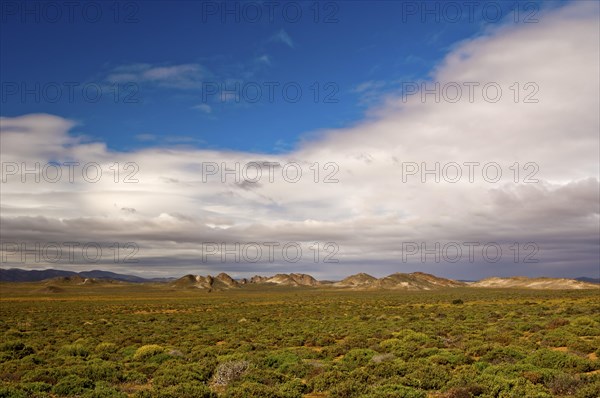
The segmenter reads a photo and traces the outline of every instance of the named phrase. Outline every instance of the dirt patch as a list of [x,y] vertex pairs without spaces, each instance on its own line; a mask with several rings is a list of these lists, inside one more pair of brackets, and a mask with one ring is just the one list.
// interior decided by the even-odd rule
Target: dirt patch
[[129,383],[125,383],[120,386],[121,390],[127,394],[133,394],[138,392],[144,390],[148,391],[152,389],[152,384],[150,383],[143,384]]
[[555,347],[551,348],[551,350],[561,352],[568,352],[568,347]]

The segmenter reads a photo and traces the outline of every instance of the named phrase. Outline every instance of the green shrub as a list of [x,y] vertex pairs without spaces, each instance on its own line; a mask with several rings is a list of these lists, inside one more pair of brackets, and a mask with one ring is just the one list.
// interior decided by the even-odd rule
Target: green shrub
[[484,396],[515,398],[527,397],[538,398],[551,398],[552,396],[548,390],[543,385],[535,385],[523,378],[516,378],[506,377],[499,374],[483,374],[476,377],[474,381],[477,385],[482,387],[484,391]]
[[30,398],[28,394],[25,392],[21,390],[19,390],[13,387],[4,386],[0,386],[0,398]]
[[360,395],[360,398],[378,398],[382,397],[391,398],[426,398],[427,396],[426,391],[419,390],[414,388],[396,384],[385,384],[383,385],[375,386],[370,388],[367,394]]
[[120,352],[123,357],[128,358],[133,358],[134,355],[137,350],[138,349],[134,346],[130,346],[123,348]]
[[366,365],[364,369],[371,375],[378,378],[382,379],[386,379],[395,376],[404,376],[408,372],[410,367],[409,363],[399,359],[390,360],[378,363],[376,362],[372,362]]
[[162,346],[154,344],[145,345],[138,348],[133,355],[133,359],[139,361],[143,361],[160,354],[163,354],[165,350]]
[[578,336],[600,336],[600,321],[596,320],[589,316],[582,316],[574,319],[568,327],[568,329],[572,331],[572,333]]
[[264,385],[273,386],[283,383],[289,380],[291,378],[287,375],[283,374],[276,370],[271,369],[267,369],[253,368],[252,370],[244,373],[240,380],[244,382],[252,382],[259,383]]
[[89,351],[86,347],[81,344],[76,343],[74,344],[66,345],[60,350],[60,354],[68,356],[82,357],[86,358],[85,357],[89,356]]
[[277,389],[273,387],[267,386],[257,383],[247,381],[237,386],[228,389],[224,395],[224,397],[229,398],[283,398],[283,395],[279,393]]
[[104,382],[100,382],[95,386],[94,390],[89,391],[82,395],[83,398],[127,398],[127,395]]
[[592,381],[585,385],[580,388],[575,394],[576,398],[595,398],[600,397],[600,377],[593,381]]
[[285,383],[280,386],[279,391],[287,398],[299,398],[303,397],[305,392],[307,392],[307,387],[300,379],[296,378]]
[[494,364],[515,363],[523,359],[526,355],[520,348],[510,347],[497,347],[492,349],[484,355],[482,356],[481,360]]
[[146,375],[140,372],[136,371],[132,371],[124,373],[123,377],[123,381],[127,382],[138,383],[145,383],[148,379]]
[[27,372],[22,376],[22,381],[27,382],[42,382],[50,384],[55,384],[63,377],[67,376],[67,372],[65,369],[47,368],[38,368]]
[[364,366],[370,362],[373,357],[378,353],[370,349],[352,349],[342,358],[341,363],[345,365],[349,369],[353,369],[357,367]]
[[454,366],[466,364],[469,364],[473,362],[470,358],[464,355],[461,351],[457,350],[438,350],[435,354],[428,357],[428,360],[432,363],[443,365],[450,365]]
[[146,361],[154,363],[161,364],[170,360],[173,359],[173,356],[166,352],[161,352],[163,353],[158,353],[147,358]]
[[481,386],[477,385],[468,385],[470,386],[459,387],[455,387],[451,388],[445,392],[442,396],[444,398],[469,398],[478,396],[483,394],[484,390]]
[[551,381],[556,378],[560,371],[551,369],[543,369],[532,366],[532,369],[528,370],[523,370],[521,374],[522,377],[534,384],[542,384],[546,385]]
[[411,370],[403,379],[405,385],[421,389],[430,390],[440,389],[445,386],[450,379],[450,375],[446,367],[419,360],[419,362],[415,361],[414,365],[410,366]]
[[310,391],[323,392],[327,391],[337,383],[344,379],[345,375],[341,372],[337,370],[331,370],[320,374],[309,380],[308,385]]
[[435,348],[444,346],[435,338],[430,337],[426,334],[408,329],[400,332],[394,333],[395,338],[383,340],[379,345],[381,349],[389,353],[392,353],[401,358],[407,360],[411,358],[419,351],[424,348]]
[[57,395],[70,396],[81,395],[89,390],[94,388],[94,383],[92,380],[79,377],[75,375],[70,375],[63,378],[53,387],[52,392]]
[[367,391],[368,386],[356,380],[350,378],[336,383],[330,390],[330,396],[334,397],[345,398],[355,397]]
[[82,365],[77,367],[74,373],[84,378],[90,379],[94,381],[104,381],[116,383],[122,381],[124,377],[122,373],[120,364],[99,359],[96,358]]
[[217,395],[213,392],[205,385],[201,383],[182,382],[183,383],[165,388],[158,388],[152,396],[158,398],[216,398]]
[[268,355],[265,359],[265,366],[272,368],[278,369],[284,373],[292,373],[298,377],[303,377],[306,373],[306,366],[297,366],[301,364],[301,359],[294,352],[287,351],[280,352]]
[[195,370],[202,370],[194,364],[185,364],[185,365],[169,363],[165,363],[154,375],[153,384],[158,387],[174,386],[180,383],[192,383],[205,382],[209,380],[210,376],[210,372],[199,372]]
[[116,353],[117,349],[117,348],[116,344],[107,342],[101,342],[96,346],[94,351],[100,357],[105,360],[110,358],[112,354]]
[[19,386],[25,391],[28,392],[29,395],[32,396],[42,393],[46,393],[51,391],[52,387],[52,385],[47,383],[41,382],[33,382],[29,383],[23,383]]
[[14,341],[10,342],[7,342],[1,345],[0,346],[0,352],[5,355],[5,360],[16,359],[20,359],[25,357],[25,356],[33,354],[34,352],[33,348],[30,347],[19,341]]
[[571,371],[578,372],[586,372],[592,370],[592,365],[590,361],[571,354],[545,349],[541,349],[536,351],[527,357],[526,361],[538,367]]

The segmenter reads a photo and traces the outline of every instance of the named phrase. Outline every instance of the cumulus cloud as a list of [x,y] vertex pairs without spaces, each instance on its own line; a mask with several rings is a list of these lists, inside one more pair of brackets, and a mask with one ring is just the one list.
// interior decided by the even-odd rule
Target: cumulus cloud
[[[233,272],[236,276],[289,271],[309,272],[323,278],[334,278],[362,270],[380,276],[391,272],[420,270],[446,276],[470,279],[486,276],[520,274],[558,276],[598,275],[599,220],[599,70],[598,3],[578,2],[541,14],[539,24],[500,26],[455,47],[433,71],[425,88],[463,86],[463,96],[454,101],[401,91],[371,111],[367,120],[348,128],[323,131],[291,152],[274,155],[241,152],[155,147],[126,153],[109,150],[106,145],[72,134],[76,122],[52,115],[34,114],[0,119],[3,162],[97,162],[106,176],[93,184],[78,177],[75,182],[37,183],[30,177],[24,184],[18,174],[8,176],[2,188],[2,241],[42,242],[47,241],[136,242],[139,246],[137,265],[105,264],[105,268],[161,275],[177,275],[187,272]],[[297,263],[284,262],[280,253],[274,262],[238,263],[230,259],[201,261],[205,242],[292,242],[302,242],[307,254]],[[413,242],[431,248],[451,242],[498,242],[506,251],[500,262],[492,263],[477,256],[476,261],[435,262],[434,257],[406,256],[405,244]],[[315,263],[309,246],[314,242],[337,242],[339,263]],[[179,82],[176,72],[164,70],[150,73],[148,68],[138,68],[136,76],[163,81]],[[502,96],[493,101],[484,100],[482,89],[488,82],[502,89]],[[535,262],[522,264],[523,256],[533,252],[527,243],[536,243]],[[261,181],[252,182],[254,169],[248,165],[262,165]],[[513,242],[519,243],[519,262],[513,262]],[[439,182],[422,170],[438,168]],[[298,182],[285,181],[292,180],[298,165],[304,173]],[[472,102],[465,86],[476,81]],[[120,165],[119,183],[114,182],[114,162]],[[538,102],[524,102],[524,97],[531,94]],[[458,164],[462,177],[453,183]],[[123,183],[127,176],[138,182]]]

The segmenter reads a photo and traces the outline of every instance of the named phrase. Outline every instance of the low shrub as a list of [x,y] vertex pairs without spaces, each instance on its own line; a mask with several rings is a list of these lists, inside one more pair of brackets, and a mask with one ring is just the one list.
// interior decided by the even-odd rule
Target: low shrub
[[5,360],[18,359],[24,358],[25,356],[33,354],[34,352],[33,348],[30,347],[19,341],[13,341],[11,342],[7,342],[1,345],[0,346],[0,352],[4,355]]
[[426,392],[424,391],[402,385],[394,384],[387,385],[382,385],[371,387],[368,392],[358,397],[363,398],[378,398],[382,397],[391,398],[426,398],[427,396]]
[[268,386],[263,385],[259,383],[251,382],[245,382],[237,386],[228,389],[224,395],[225,398],[283,398],[283,397],[276,388]]
[[95,385],[94,390],[88,391],[82,395],[82,398],[127,398],[127,395],[106,383],[105,382],[101,382]]
[[332,370],[321,373],[309,380],[308,385],[309,391],[322,392],[327,391],[343,379],[345,378],[345,375],[341,372],[337,370]]
[[110,358],[112,354],[116,353],[117,349],[117,348],[116,344],[107,342],[100,342],[95,348],[95,352],[100,358],[105,359],[105,360]]
[[84,378],[74,375],[69,375],[60,380],[53,388],[52,391],[55,394],[65,396],[74,396],[81,395],[86,392],[87,392],[95,387],[94,383],[92,380]]
[[154,344],[145,345],[138,348],[133,355],[133,359],[139,361],[143,361],[160,354],[164,354],[165,350],[162,346]]
[[342,359],[341,362],[348,369],[354,369],[357,367],[364,366],[369,363],[372,359],[372,358],[378,353],[370,349],[353,349],[348,351]]
[[205,385],[201,383],[184,382],[175,386],[171,386],[166,388],[157,388],[152,396],[154,398],[215,398],[218,396]]
[[334,397],[345,398],[355,397],[366,392],[369,386],[357,380],[350,378],[339,382],[332,386],[329,392],[330,396]]
[[526,361],[537,367],[555,369],[578,372],[586,372],[592,370],[592,365],[589,360],[567,353],[545,349],[541,349],[536,351],[527,357]]
[[88,357],[90,353],[88,349],[83,345],[82,344],[74,343],[76,344],[72,344],[63,346],[59,353],[66,356],[83,357],[83,358]]

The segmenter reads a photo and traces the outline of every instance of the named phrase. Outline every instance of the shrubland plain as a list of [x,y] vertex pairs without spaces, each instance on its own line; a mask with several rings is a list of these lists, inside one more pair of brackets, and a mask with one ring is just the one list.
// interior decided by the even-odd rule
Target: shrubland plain
[[179,288],[172,284],[99,283],[82,285],[35,283],[0,283],[0,397],[83,397],[87,398],[250,397],[357,397],[368,398],[391,397],[566,397],[595,398],[600,396],[600,290],[551,290],[452,288],[424,291],[372,290],[361,291],[316,287],[254,286],[222,291]]

